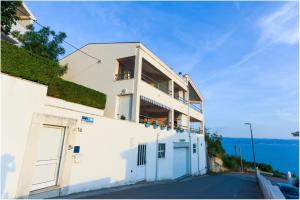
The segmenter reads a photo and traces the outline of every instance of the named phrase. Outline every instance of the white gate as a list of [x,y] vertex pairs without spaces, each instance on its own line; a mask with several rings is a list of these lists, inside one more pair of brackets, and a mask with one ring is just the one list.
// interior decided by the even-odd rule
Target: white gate
[[64,139],[65,129],[64,127],[60,127],[44,125],[38,136],[37,153],[37,157],[35,163],[35,170],[33,178],[32,183],[31,191],[47,187],[56,185],[59,172],[60,163],[62,154],[63,143]]
[[146,176],[146,154],[147,148],[146,144],[140,144],[138,145],[137,160],[136,177],[136,181],[140,181],[145,180]]

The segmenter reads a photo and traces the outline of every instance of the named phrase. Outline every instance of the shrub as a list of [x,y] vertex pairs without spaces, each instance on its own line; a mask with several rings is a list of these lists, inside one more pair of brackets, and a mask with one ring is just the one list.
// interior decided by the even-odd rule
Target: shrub
[[59,64],[55,62],[36,55],[26,50],[10,44],[4,41],[1,41],[1,71],[8,74],[26,79],[43,84],[47,85],[53,81],[57,77],[61,75],[63,69],[59,65]]
[[56,78],[53,82],[49,84],[48,88],[47,95],[50,96],[66,100],[71,102],[78,103],[84,105],[102,109],[106,108],[105,107],[106,97],[107,96],[102,93],[72,82],[67,81],[60,78]]
[[68,101],[85,105],[101,109],[104,109],[106,101],[106,95],[102,93],[72,82],[67,81],[58,77],[63,74],[66,69],[60,67],[58,63],[44,58],[34,54],[31,52],[8,43],[1,40],[1,62],[2,60],[1,68],[1,72],[14,76],[29,80],[43,84],[48,86],[48,90],[47,95],[58,98]]

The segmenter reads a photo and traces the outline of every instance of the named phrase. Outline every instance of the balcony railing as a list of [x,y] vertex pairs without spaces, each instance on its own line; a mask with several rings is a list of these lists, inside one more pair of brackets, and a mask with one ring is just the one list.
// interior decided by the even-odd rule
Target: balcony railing
[[134,73],[132,72],[127,72],[125,73],[121,73],[115,74],[115,80],[125,80],[132,79],[134,77]]
[[169,121],[168,123],[168,119],[164,120],[159,119],[148,115],[141,115],[140,113],[139,118],[139,123],[144,123],[148,122],[152,124],[156,124],[160,126],[169,126],[171,125]]
[[190,104],[190,107],[195,110],[199,112],[203,113],[203,111],[201,107],[198,107],[193,104]]
[[144,74],[141,75],[142,80],[146,82],[156,88],[165,93],[169,95],[172,95],[172,91],[170,90],[169,89],[169,88],[164,85],[163,85],[158,82],[154,80],[150,77]]
[[190,132],[193,133],[199,134],[203,134],[203,130],[198,128],[199,129],[191,128],[190,127]]
[[181,97],[177,95],[174,95],[174,98],[181,102],[185,104],[188,104],[188,101]]

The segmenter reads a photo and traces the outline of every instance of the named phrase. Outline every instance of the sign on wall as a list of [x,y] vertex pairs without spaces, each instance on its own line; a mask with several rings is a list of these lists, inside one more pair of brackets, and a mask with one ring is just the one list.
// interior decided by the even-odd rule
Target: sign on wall
[[82,116],[81,119],[82,124],[83,123],[92,124],[94,123],[94,118],[85,116]]

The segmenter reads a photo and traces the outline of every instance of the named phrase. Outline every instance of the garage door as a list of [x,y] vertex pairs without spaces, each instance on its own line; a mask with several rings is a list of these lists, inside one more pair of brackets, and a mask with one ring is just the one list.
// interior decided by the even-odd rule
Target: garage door
[[183,176],[187,174],[187,169],[188,165],[187,164],[188,152],[188,148],[180,147],[182,148],[174,148],[174,152],[173,169],[173,177],[176,178]]

